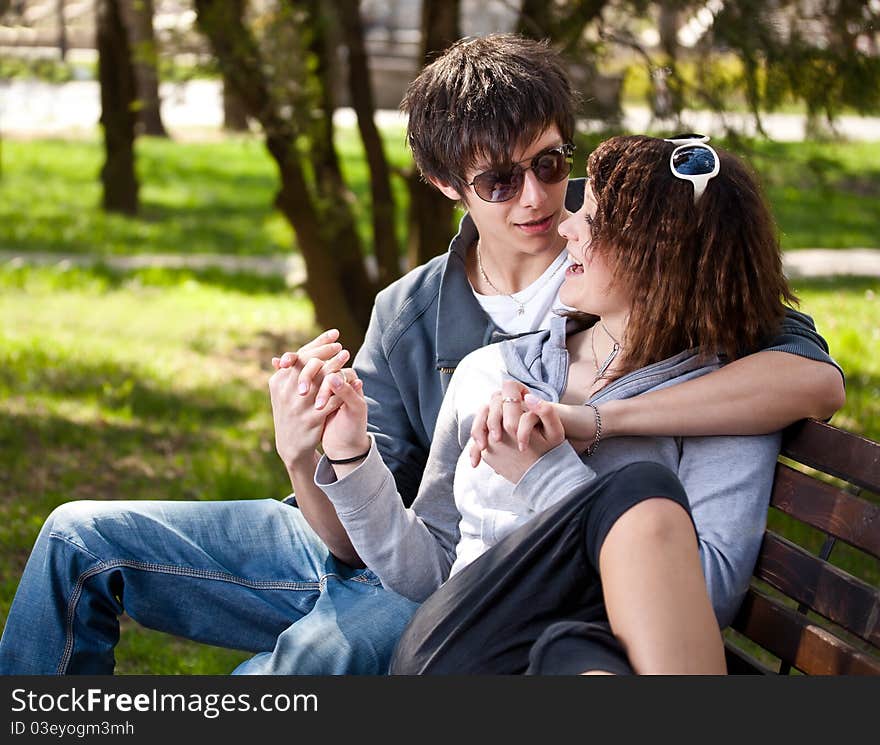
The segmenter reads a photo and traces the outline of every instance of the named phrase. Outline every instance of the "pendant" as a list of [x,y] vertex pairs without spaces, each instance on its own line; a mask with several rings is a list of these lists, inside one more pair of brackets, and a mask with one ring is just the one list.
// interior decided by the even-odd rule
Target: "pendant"
[[620,345],[616,342],[615,342],[612,350],[601,366],[598,370],[593,382],[596,382],[606,376],[605,373],[617,355],[620,349]]
[[525,307],[522,305],[520,305],[517,311],[517,315],[521,316],[525,314]]

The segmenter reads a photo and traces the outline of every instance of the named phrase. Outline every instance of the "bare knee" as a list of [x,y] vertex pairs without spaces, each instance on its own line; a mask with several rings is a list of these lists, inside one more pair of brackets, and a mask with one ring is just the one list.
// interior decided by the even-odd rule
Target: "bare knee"
[[696,547],[696,536],[692,522],[686,510],[678,503],[672,500],[660,497],[643,500],[625,512],[614,524],[606,537],[604,545],[621,544],[630,548],[635,544],[639,547],[660,550],[676,545],[684,545]]

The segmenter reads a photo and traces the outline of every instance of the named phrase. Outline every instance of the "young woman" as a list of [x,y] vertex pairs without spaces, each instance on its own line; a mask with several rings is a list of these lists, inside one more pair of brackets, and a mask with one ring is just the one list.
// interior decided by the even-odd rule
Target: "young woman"
[[[479,349],[459,364],[442,404],[420,493],[410,509],[405,508],[366,428],[366,405],[356,381],[330,381],[342,404],[327,420],[315,481],[330,498],[359,556],[391,590],[423,603],[397,647],[392,673],[570,673],[596,671],[644,673],[724,673],[721,627],[730,622],[747,587],[761,539],[780,436],[698,437],[621,437],[601,442],[601,405],[699,377],[760,344],[779,327],[787,303],[795,300],[785,281],[773,222],[753,177],[741,162],[695,136],[680,142],[644,137],[618,137],[601,144],[588,159],[588,189],[582,209],[560,225],[571,260],[559,298],[574,311],[554,320],[549,330]],[[595,432],[590,442],[579,441],[584,432]]]

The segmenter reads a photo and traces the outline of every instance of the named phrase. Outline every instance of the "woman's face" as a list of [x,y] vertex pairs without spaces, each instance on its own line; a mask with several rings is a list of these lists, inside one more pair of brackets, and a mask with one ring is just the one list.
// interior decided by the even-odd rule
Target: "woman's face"
[[587,313],[603,316],[629,311],[628,295],[614,280],[601,250],[593,250],[591,226],[597,206],[589,180],[585,192],[585,201],[581,208],[559,224],[559,234],[567,240],[567,251],[573,263],[567,268],[564,281],[560,290],[560,300],[568,306]]

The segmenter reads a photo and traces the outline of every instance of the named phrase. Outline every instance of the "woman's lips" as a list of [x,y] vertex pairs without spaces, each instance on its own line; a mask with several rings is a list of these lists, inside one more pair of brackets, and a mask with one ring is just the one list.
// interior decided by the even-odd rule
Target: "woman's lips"
[[567,267],[565,273],[566,276],[571,276],[583,274],[583,265],[575,263],[573,263]]

